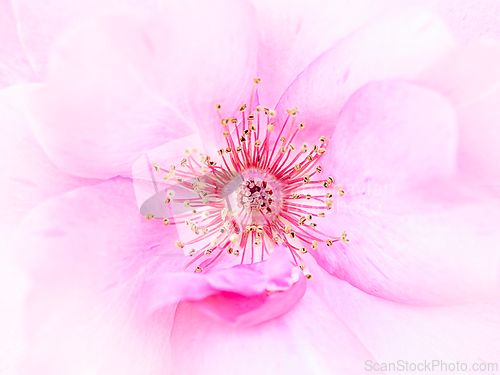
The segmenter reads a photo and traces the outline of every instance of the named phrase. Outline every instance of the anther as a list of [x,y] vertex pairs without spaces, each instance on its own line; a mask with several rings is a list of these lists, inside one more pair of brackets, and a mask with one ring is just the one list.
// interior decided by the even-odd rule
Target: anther
[[145,215],[145,218],[148,220],[150,220],[154,218],[154,214],[150,213],[149,213]]
[[163,221],[164,225],[167,226],[169,225],[169,219],[168,218],[164,218]]

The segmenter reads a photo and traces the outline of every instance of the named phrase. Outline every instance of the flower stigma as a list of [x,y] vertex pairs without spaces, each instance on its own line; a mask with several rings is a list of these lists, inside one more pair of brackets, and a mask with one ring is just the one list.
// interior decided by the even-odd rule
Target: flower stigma
[[152,162],[152,173],[158,174],[167,182],[174,182],[176,187],[191,193],[191,197],[179,196],[175,189],[167,189],[165,205],[175,205],[183,207],[182,212],[166,217],[157,217],[152,213],[144,214],[147,220],[162,220],[165,226],[174,225],[190,235],[186,241],[175,241],[175,245],[193,258],[185,266],[183,271],[193,266],[195,272],[201,272],[230,256],[233,263],[247,264],[266,260],[275,245],[282,244],[289,250],[294,264],[302,270],[307,279],[312,278],[302,257],[311,250],[316,251],[320,242],[330,246],[339,241],[349,242],[345,233],[335,236],[319,228],[318,224],[332,208],[334,192],[339,196],[345,195],[342,187],[336,186],[333,176],[320,177],[323,171],[319,163],[328,148],[329,138],[323,136],[311,148],[306,142],[297,147],[293,143],[305,125],[304,121],[297,124],[296,118],[299,112],[297,108],[287,109],[287,115],[282,124],[278,123],[276,111],[253,105],[256,86],[261,81],[256,77],[248,108],[246,104],[240,105],[238,117],[223,117],[221,104],[215,105],[225,143],[218,151],[218,160],[198,152],[198,149],[186,149],[184,157],[177,166],[164,167]]

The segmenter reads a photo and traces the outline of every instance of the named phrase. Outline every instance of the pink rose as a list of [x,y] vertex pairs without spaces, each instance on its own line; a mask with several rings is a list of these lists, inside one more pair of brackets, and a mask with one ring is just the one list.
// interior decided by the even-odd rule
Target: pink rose
[[[406,371],[435,359],[446,365],[498,364],[500,246],[498,193],[500,148],[499,113],[500,50],[497,19],[485,18],[498,10],[493,3],[424,3],[418,10],[413,2],[328,1],[311,4],[245,1],[187,2],[62,2],[0,1],[3,22],[0,62],[0,114],[2,121],[3,228],[2,279],[0,334],[10,342],[0,347],[5,369],[13,371],[14,360],[22,351],[17,369],[20,374],[242,374],[359,373],[402,361]],[[198,176],[203,166],[218,179],[207,187],[215,201],[186,199],[185,211],[162,215],[171,202],[183,203],[178,194],[161,207],[153,200]],[[190,215],[187,230],[205,236],[203,210],[217,218],[217,241],[185,240],[179,226]],[[190,150],[196,146],[185,138],[200,134],[203,153],[213,159],[195,162],[193,153],[186,157],[171,148],[175,142]],[[176,186],[162,179],[171,172],[157,157],[176,162]],[[16,320],[24,304],[24,337]],[[229,213],[226,198],[234,201],[238,210]],[[178,165],[184,156],[189,167]],[[170,153],[159,152],[167,143]]]

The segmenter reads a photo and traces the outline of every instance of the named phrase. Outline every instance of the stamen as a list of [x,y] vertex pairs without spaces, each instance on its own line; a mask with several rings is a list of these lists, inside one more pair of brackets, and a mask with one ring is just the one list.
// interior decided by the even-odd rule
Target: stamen
[[[346,192],[339,186],[333,186],[335,180],[332,175],[319,180],[315,179],[322,169],[318,162],[327,150],[329,138],[323,136],[319,137],[320,145],[314,145],[308,154],[309,146],[306,142],[298,149],[292,143],[300,130],[305,128],[305,122],[296,125],[295,120],[300,111],[296,108],[286,110],[288,115],[282,124],[275,120],[277,111],[258,105],[253,109],[257,85],[262,81],[256,77],[248,106],[241,104],[238,117],[223,117],[220,112],[223,106],[219,103],[215,104],[225,142],[217,152],[222,161],[218,163],[194,149],[187,149],[184,158],[179,161],[181,169],[170,166],[167,170],[152,162],[152,170],[169,183],[177,181],[179,187],[194,194],[193,198],[176,199],[173,189],[168,190],[165,205],[181,204],[185,211],[172,217],[159,218],[165,226],[176,225],[186,228],[191,237],[174,243],[178,248],[190,250],[186,253],[194,258],[184,266],[184,270],[194,264],[194,271],[200,273],[216,264],[222,258],[228,255],[241,256],[241,264],[265,260],[275,244],[281,243],[287,247],[294,262],[304,273],[307,279],[312,278],[301,256],[317,250],[321,242],[330,247],[337,241],[350,242],[345,231],[339,236],[333,236],[318,230],[313,218],[325,218],[325,211],[333,207],[333,192],[320,193],[318,188],[335,189],[340,197]],[[274,145],[270,135],[277,127],[280,131]],[[144,216],[148,220],[157,219],[151,212]]]

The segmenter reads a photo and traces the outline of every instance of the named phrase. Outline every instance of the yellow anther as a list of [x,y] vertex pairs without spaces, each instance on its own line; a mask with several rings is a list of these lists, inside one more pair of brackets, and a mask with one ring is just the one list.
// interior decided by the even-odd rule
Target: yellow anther
[[183,203],[186,208],[190,206],[190,204],[189,200],[185,200]]
[[292,239],[295,238],[296,235],[294,231],[291,231],[289,234]]
[[229,137],[230,135],[230,133],[228,131],[224,131],[223,134],[224,137]]
[[157,173],[161,170],[160,169],[156,163],[154,162],[153,161],[152,165],[155,172]]
[[220,149],[219,151],[218,149],[218,154],[222,156],[224,152],[224,149]]
[[291,151],[295,151],[295,146],[293,144],[289,144],[289,146],[288,146]]
[[230,121],[232,121],[230,122],[234,124],[237,123],[237,119],[234,117],[233,118],[232,117]]
[[276,235],[275,237],[274,235],[273,240],[275,243],[278,243],[279,239]]
[[240,146],[239,145],[236,149],[237,154],[238,153],[242,151],[242,147]]
[[259,84],[261,81],[261,79],[259,78],[254,78],[254,82],[255,84]]
[[239,111],[242,112],[246,109],[246,104],[244,104],[239,107]]
[[319,139],[320,143],[324,143],[326,141],[326,137],[325,136],[321,136]]
[[296,169],[294,170],[298,170],[301,169],[301,164],[295,164],[294,168]]
[[326,245],[329,247],[333,245],[333,241],[329,239],[326,241]]
[[309,225],[311,226],[309,227],[316,228],[317,226],[317,224],[313,222],[312,221]]
[[248,129],[246,129],[243,131],[245,135],[246,135],[250,134],[250,130]]
[[233,252],[233,248],[231,247],[229,247],[227,251],[228,254],[232,254]]
[[342,241],[347,243],[350,242],[350,241],[351,240],[347,239],[347,235],[345,231],[342,234],[341,239]]
[[196,271],[194,272],[198,273],[202,273],[202,268],[198,266],[196,267]]
[[300,251],[301,254],[305,254],[309,251],[304,247],[303,246],[300,250]]
[[338,192],[339,197],[340,196],[342,196],[346,193],[345,192],[341,187]]
[[267,129],[269,132],[273,132],[275,128],[274,123],[271,123],[267,125]]
[[275,118],[276,116],[276,111],[274,110],[270,110],[269,113],[269,117],[271,118]]
[[213,254],[212,253],[212,249],[207,249],[204,254],[207,255]]
[[305,279],[311,280],[313,276],[311,275],[313,274],[308,274],[304,276],[307,278]]
[[303,178],[303,182],[307,184],[308,183],[310,182],[310,178],[309,175],[305,175]]
[[319,153],[317,154],[321,154],[320,155],[326,152],[326,149],[324,148],[319,148],[317,152]]
[[255,115],[251,114],[247,117],[247,120],[252,121],[256,118],[253,116]]
[[314,240],[312,242],[312,247],[313,249],[317,249],[318,245],[318,241]]
[[179,241],[176,241],[175,244],[177,247],[182,249],[183,247],[184,249],[184,243]]
[[262,143],[260,140],[256,140],[255,145],[255,147],[260,147]]
[[325,213],[323,212],[318,212],[317,216],[318,214],[318,217],[323,217],[324,218],[325,217]]
[[254,132],[258,131],[257,130],[257,128],[255,124],[251,124],[250,126],[250,130]]
[[322,186],[326,188],[329,186],[328,181],[324,180],[326,181],[323,181]]
[[304,153],[308,150],[308,145],[307,143],[303,143],[301,148]]
[[169,190],[167,191],[167,195],[169,198],[173,198],[175,195],[175,191],[171,190]]
[[256,108],[256,112],[260,112],[264,109],[260,106],[257,106]]
[[325,197],[328,198],[332,198],[333,196],[333,194],[331,193],[326,193]]
[[282,153],[286,153],[286,147],[284,146],[282,146],[280,150]]
[[185,158],[181,160],[180,164],[182,167],[186,167],[185,166],[187,162],[187,159]]
[[317,172],[320,173],[322,172],[322,167],[321,166],[317,166],[316,169]]
[[221,108],[221,104],[220,103],[216,103],[215,106],[216,110],[220,110]]
[[307,200],[310,200],[312,198],[311,194],[307,194],[306,197]]
[[301,122],[298,127],[300,129],[304,129],[305,127],[305,123],[303,122]]
[[328,176],[330,177],[327,177],[327,182],[328,180],[329,184],[333,184],[334,182],[334,178],[332,176]]
[[167,226],[169,225],[169,219],[168,218],[164,218],[163,221],[164,225]]
[[231,153],[232,149],[233,148],[229,147],[225,149],[226,154],[227,153]]
[[145,215],[145,218],[148,220],[150,220],[154,218],[154,214],[150,213],[149,213]]
[[313,160],[313,156],[312,155],[308,155],[307,158],[310,162],[311,161]]
[[240,137],[240,141],[243,143],[247,142],[246,141],[246,139],[243,135]]
[[313,218],[314,217],[310,214],[307,216],[308,220],[312,220]]
[[233,253],[235,256],[239,256],[239,250],[237,249],[236,250],[235,249]]
[[165,204],[167,205],[168,204],[172,201],[171,200],[169,197],[167,197],[164,203]]
[[299,218],[298,223],[299,225],[303,225],[306,221],[306,218],[307,217],[303,216]]
[[313,146],[313,150],[315,153],[318,149],[318,146],[314,144]]
[[189,149],[185,149],[184,152],[184,154],[188,156],[192,154],[190,153],[193,152]]

